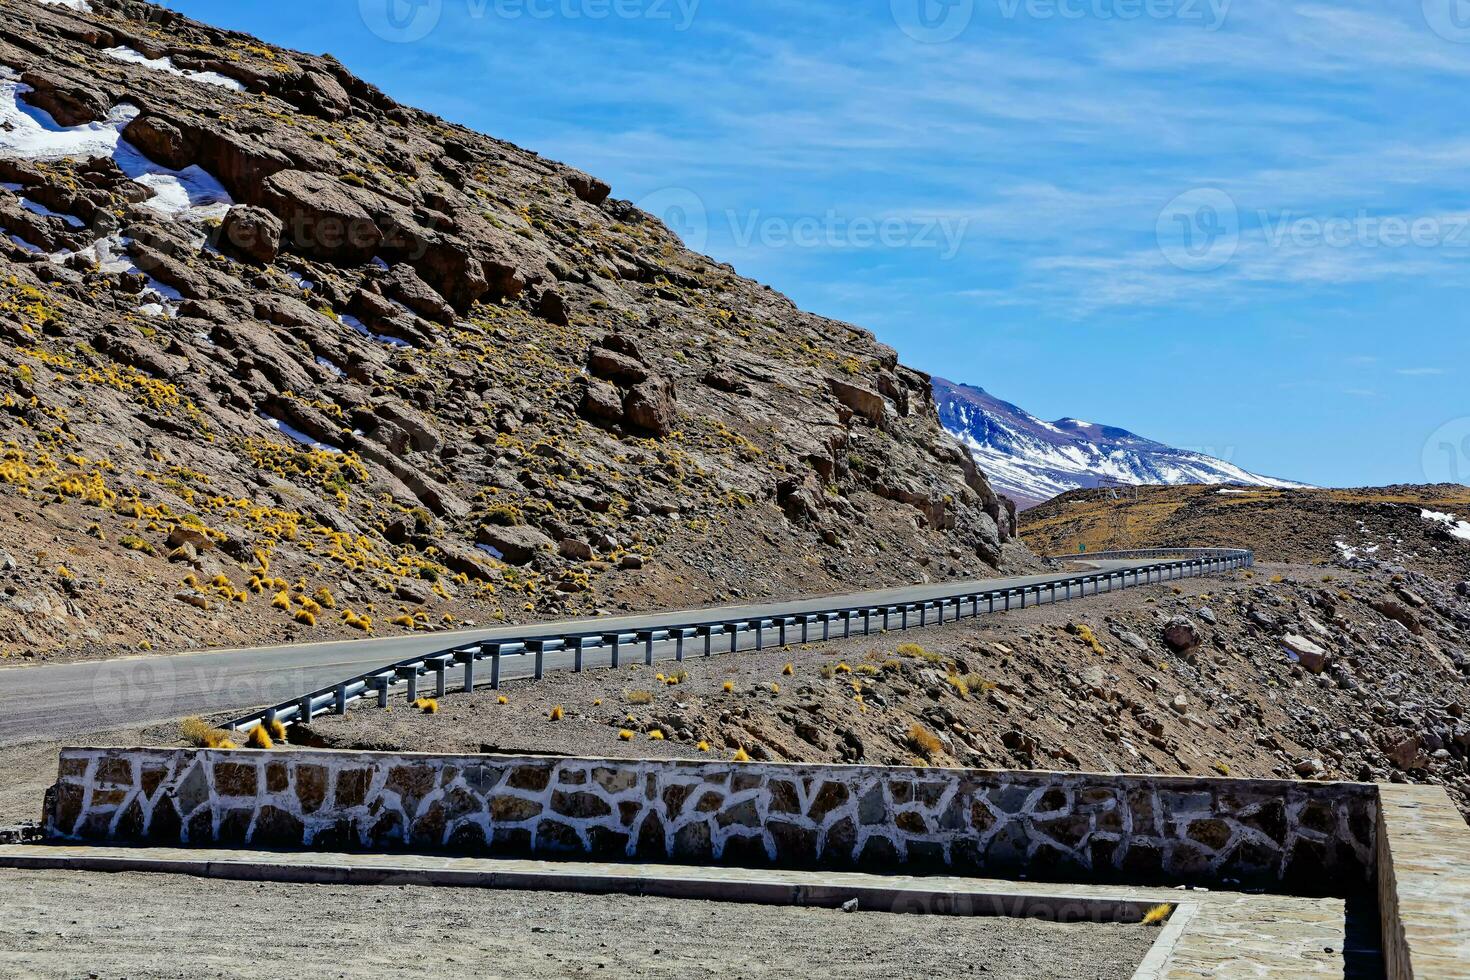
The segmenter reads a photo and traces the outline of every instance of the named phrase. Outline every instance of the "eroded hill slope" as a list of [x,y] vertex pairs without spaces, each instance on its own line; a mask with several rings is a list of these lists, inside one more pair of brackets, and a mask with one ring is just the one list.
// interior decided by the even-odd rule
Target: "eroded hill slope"
[[648,608],[977,574],[1005,563],[1014,513],[938,423],[928,381],[865,331],[800,311],[783,296],[683,247],[672,233],[591,176],[396,103],[331,59],[286,51],[131,0],[67,4],[0,0],[0,548],[0,655],[42,657],[409,630],[625,608]]

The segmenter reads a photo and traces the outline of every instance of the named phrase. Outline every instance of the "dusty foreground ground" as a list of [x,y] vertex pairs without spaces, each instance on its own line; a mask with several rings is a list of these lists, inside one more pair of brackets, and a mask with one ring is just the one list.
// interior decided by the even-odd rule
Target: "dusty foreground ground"
[[[658,978],[886,978],[984,975],[989,978],[1108,978],[1129,976],[1159,933],[1146,927],[1105,924],[1058,925],[1027,920],[920,917],[659,899],[389,886],[325,886],[211,882],[181,876],[0,871],[7,913],[0,921],[0,974],[15,977],[364,977],[450,975],[502,978],[587,976]],[[310,910],[331,909],[330,918]]]

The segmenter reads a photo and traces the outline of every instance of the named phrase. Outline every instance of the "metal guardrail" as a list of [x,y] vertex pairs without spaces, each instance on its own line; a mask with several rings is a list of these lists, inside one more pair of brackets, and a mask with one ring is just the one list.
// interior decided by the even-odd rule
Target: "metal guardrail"
[[446,694],[449,671],[461,670],[463,691],[474,691],[477,665],[489,661],[491,690],[499,688],[506,658],[532,658],[535,680],[544,677],[546,653],[572,652],[572,671],[582,672],[588,651],[608,651],[611,669],[621,666],[625,646],[641,644],[644,664],[653,665],[656,645],[674,643],[676,662],[685,660],[687,641],[697,641],[705,658],[713,655],[716,642],[737,654],[741,638],[754,636],[753,650],[763,650],[772,630],[778,647],[792,640],[803,643],[936,625],[999,611],[1035,605],[1079,598],[1087,595],[1254,566],[1254,552],[1242,549],[1154,549],[1050,557],[1049,561],[1093,561],[1166,559],[1158,564],[1064,575],[1043,583],[969,591],[934,598],[890,604],[845,606],[805,613],[715,619],[643,629],[548,634],[529,623],[524,635],[472,642],[394,663],[297,698],[233,720],[227,727],[244,732],[272,720],[288,726],[326,713],[344,714],[349,704],[374,693],[380,706],[386,708],[391,690],[404,684],[409,702],[420,698],[420,678],[433,673],[435,697]]

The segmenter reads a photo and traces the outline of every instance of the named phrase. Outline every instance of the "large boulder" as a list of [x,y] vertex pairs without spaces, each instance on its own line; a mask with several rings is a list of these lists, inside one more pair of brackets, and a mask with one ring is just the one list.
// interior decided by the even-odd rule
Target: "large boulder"
[[831,390],[841,404],[880,428],[886,424],[888,412],[888,404],[882,395],[872,389],[830,377],[828,381]]
[[1290,655],[1301,664],[1303,668],[1314,674],[1320,674],[1328,667],[1331,658],[1329,652],[1318,644],[1297,634],[1289,634],[1282,637],[1280,642]]
[[1178,616],[1167,621],[1162,628],[1162,637],[1166,645],[1176,653],[1183,653],[1201,646],[1202,638],[1198,626],[1187,617]]
[[564,176],[568,185],[579,199],[593,205],[600,205],[607,199],[611,192],[611,186],[604,181],[580,171],[573,170],[568,168]]
[[31,70],[22,74],[21,82],[33,90],[22,97],[26,102],[49,113],[58,124],[65,127],[73,127],[99,121],[107,116],[109,108],[107,99],[96,91],[71,84],[57,76],[47,72]]
[[495,525],[487,525],[479,528],[478,543],[492,548],[508,563],[516,565],[528,564],[539,552],[550,552],[557,546],[548,536],[533,528],[526,526],[503,527]]
[[293,253],[349,265],[365,263],[373,257],[384,237],[383,231],[363,207],[339,180],[319,173],[309,173],[298,170],[283,170],[267,179],[262,190],[268,208],[284,222],[284,246]]
[[421,278],[413,268],[404,262],[393,267],[385,285],[387,294],[424,319],[446,325],[453,325],[455,318],[454,311],[439,293]]
[[218,247],[222,252],[261,265],[268,265],[275,261],[279,251],[283,224],[279,218],[264,209],[247,205],[238,205],[231,208],[223,220],[218,238]]
[[633,387],[623,401],[623,411],[626,422],[635,429],[656,437],[665,437],[673,432],[677,418],[672,384],[666,379],[651,378]]

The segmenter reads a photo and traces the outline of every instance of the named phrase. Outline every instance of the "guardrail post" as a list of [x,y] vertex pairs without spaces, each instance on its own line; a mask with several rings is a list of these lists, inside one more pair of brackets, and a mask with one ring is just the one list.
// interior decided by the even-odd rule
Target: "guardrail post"
[[388,704],[389,679],[385,676],[372,677],[372,683],[376,687],[378,696],[378,708],[387,708]]
[[900,630],[905,631],[909,628],[909,611],[910,607],[906,603],[900,610]]
[[713,627],[709,627],[704,630],[705,645],[704,646],[704,656],[707,658],[712,656],[712,647],[714,631]]
[[544,677],[544,651],[545,643],[540,641],[529,644],[534,655],[534,679],[540,682]]
[[683,629],[677,630],[676,641],[676,662],[681,663],[684,661],[684,654],[685,634]]
[[778,622],[778,635],[779,645],[784,648],[787,644],[787,618],[781,617]]
[[639,636],[644,641],[645,651],[644,662],[646,666],[652,666],[654,663],[654,631],[646,631]]
[[755,645],[755,649],[759,651],[763,650],[763,645],[764,621],[760,619],[756,619],[754,624],[756,641]]
[[845,638],[849,638],[851,635],[852,610],[846,610],[843,615],[844,629],[843,634]]
[[825,642],[830,639],[831,614],[824,614],[821,616],[822,626],[822,640]]
[[739,635],[738,624],[732,623],[726,626],[730,636],[730,648],[729,652],[733,654],[738,652],[738,639]]
[[612,634],[605,638],[610,644],[610,664],[613,669],[617,669],[620,665],[620,652],[621,642],[619,634]]
[[335,693],[335,700],[334,709],[336,714],[341,715],[345,715],[347,708],[347,696],[346,694],[347,686],[343,684],[337,686]]
[[463,664],[464,674],[464,693],[472,693],[474,689],[474,668],[478,651],[474,650],[455,652],[455,659]]
[[942,598],[936,602],[937,625],[942,627],[944,624],[944,613],[946,600]]
[[491,647],[491,690],[499,690],[500,686],[501,672],[501,648],[498,644]]
[[575,673],[583,672],[585,637],[576,637],[571,640],[573,647],[573,669]]
[[808,615],[803,614],[801,618],[801,643],[805,646],[809,641],[809,631],[810,619]]
[[311,695],[306,695],[302,700],[299,706],[298,723],[305,723],[309,724],[313,718],[313,699]]
[[410,703],[419,700],[418,689],[418,670],[415,666],[406,668],[398,668],[397,675],[407,681],[407,699]]

